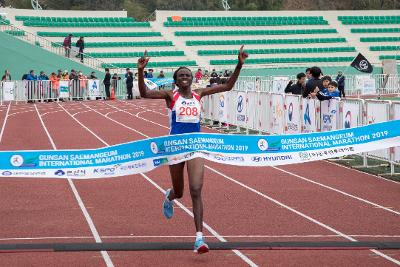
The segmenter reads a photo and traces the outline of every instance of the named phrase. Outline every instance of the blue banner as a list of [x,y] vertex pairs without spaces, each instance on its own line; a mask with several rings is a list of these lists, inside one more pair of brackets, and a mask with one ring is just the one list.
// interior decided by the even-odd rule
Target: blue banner
[[273,166],[325,159],[380,149],[398,146],[400,145],[400,119],[361,127],[328,132],[311,133],[307,134],[266,136],[262,135],[238,135],[197,133],[167,136],[136,141],[103,148],[87,150],[55,150],[33,151],[8,151],[0,152],[0,177],[22,177],[77,178],[83,179],[120,176],[134,174],[149,171],[161,165],[174,164],[197,157],[202,157],[212,161],[227,164],[245,166]]

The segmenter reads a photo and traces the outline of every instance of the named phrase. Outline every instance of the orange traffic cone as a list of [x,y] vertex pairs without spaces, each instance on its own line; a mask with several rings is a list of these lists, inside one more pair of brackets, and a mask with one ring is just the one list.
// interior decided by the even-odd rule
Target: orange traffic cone
[[113,86],[111,92],[111,97],[110,98],[111,100],[115,100],[115,91]]

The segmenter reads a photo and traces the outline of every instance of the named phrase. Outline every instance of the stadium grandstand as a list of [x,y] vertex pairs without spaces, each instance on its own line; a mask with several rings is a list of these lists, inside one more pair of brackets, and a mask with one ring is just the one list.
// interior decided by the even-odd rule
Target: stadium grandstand
[[[61,47],[65,36],[72,33],[74,42],[81,36],[85,37],[85,53],[89,67],[101,70],[106,67],[123,69],[127,67],[134,68],[138,59],[147,48],[149,55],[153,59],[149,66],[158,70],[162,69],[171,70],[180,66],[188,66],[198,68],[223,70],[233,68],[239,45],[244,44],[251,57],[248,61],[244,74],[263,75],[295,74],[307,66],[316,65],[324,67],[326,73],[335,73],[339,70],[344,70],[359,52],[366,56],[374,66],[374,73],[381,73],[382,61],[386,59],[399,60],[400,16],[396,10],[376,11],[340,11],[340,17],[337,11],[302,11],[300,17],[297,11],[232,11],[228,12],[210,11],[156,11],[156,21],[138,22],[124,11],[83,11],[23,10],[3,8],[3,32],[22,40],[26,39],[35,40],[36,45],[51,51],[52,47]],[[354,73],[352,69],[347,69],[348,74]]]

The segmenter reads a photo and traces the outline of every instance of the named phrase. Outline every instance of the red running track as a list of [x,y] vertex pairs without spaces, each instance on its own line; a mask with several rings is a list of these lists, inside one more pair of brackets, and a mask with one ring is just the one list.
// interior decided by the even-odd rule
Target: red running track
[[[207,162],[206,177],[204,191],[205,221],[215,232],[205,231],[208,240],[216,241],[215,235],[224,236],[227,241],[263,240],[268,241],[311,240],[400,240],[399,215],[400,185],[324,162],[287,166],[278,169],[270,168],[240,168]],[[87,102],[39,104],[36,110],[34,105],[12,105],[0,145],[0,150],[19,149],[53,149],[52,141],[57,149],[98,147],[167,134],[167,118],[146,108],[165,114],[162,101],[136,100],[131,102]],[[176,216],[170,221],[166,221],[161,214],[162,193],[155,185],[167,189],[170,185],[167,167],[162,167],[146,174],[147,179],[141,175],[73,182],[102,241],[192,241],[194,232],[192,218],[181,208],[176,208]],[[2,179],[1,194],[4,200],[0,206],[2,213],[7,215],[0,230],[0,242],[94,242],[94,235],[68,182],[49,179]],[[109,252],[108,266],[157,265],[204,265],[219,266],[223,265],[296,266],[394,266],[400,259],[399,251],[381,251],[386,255],[378,255],[371,251],[243,251],[239,253],[224,251],[213,251],[203,256],[193,255],[191,251],[159,252]],[[98,253],[42,253],[0,254],[0,261],[15,266],[37,265],[46,266],[99,266],[106,265],[105,256]],[[192,207],[187,190],[181,202],[185,207]],[[6,116],[7,105],[0,109],[1,126]],[[331,173],[317,171],[330,169]],[[48,133],[44,129],[40,117]]]

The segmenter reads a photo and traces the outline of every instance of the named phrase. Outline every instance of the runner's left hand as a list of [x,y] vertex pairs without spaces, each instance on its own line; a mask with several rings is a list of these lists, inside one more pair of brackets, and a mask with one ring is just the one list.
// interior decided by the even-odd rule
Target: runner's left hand
[[245,61],[248,57],[249,56],[248,53],[244,52],[243,49],[244,45],[242,45],[239,52],[238,59],[238,60],[240,64],[244,64]]

